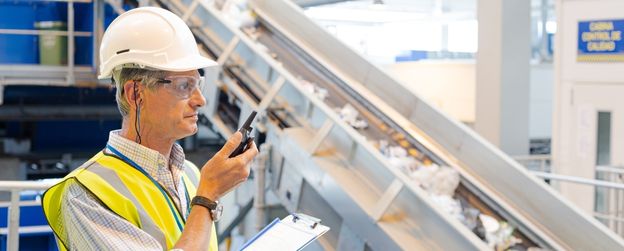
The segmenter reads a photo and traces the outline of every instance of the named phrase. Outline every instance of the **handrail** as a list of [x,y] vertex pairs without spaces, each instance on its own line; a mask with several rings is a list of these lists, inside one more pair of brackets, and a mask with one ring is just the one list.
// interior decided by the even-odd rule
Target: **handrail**
[[606,172],[611,173],[620,174],[624,174],[624,169],[623,167],[615,166],[596,166],[596,171]]
[[[598,173],[607,174],[607,176],[597,179],[585,178],[581,177],[542,172],[533,170],[531,172],[542,179],[560,182],[567,182],[590,186],[594,188],[595,192],[604,195],[604,201],[600,203],[606,203],[605,209],[600,210],[596,206],[592,213],[593,217],[600,220],[607,227],[620,236],[624,236],[624,232],[618,225],[624,223],[624,217],[620,216],[622,215],[618,200],[620,198],[624,195],[624,184],[608,178],[610,173],[619,176],[624,174],[624,170],[620,167],[608,166],[595,166],[596,175]],[[615,200],[615,208],[611,207],[611,200]]]
[[537,155],[523,155],[513,156],[511,157],[517,161],[522,161],[539,160],[546,160],[546,161],[551,159],[551,155],[545,154],[541,154]]
[[0,191],[7,191],[20,190],[18,191],[27,190],[43,190],[47,189],[52,185],[56,183],[54,182],[38,181],[0,181]]
[[15,251],[19,250],[19,232],[20,204],[20,192],[26,190],[45,190],[55,183],[52,181],[0,181],[0,191],[11,191],[11,197],[10,204],[8,209],[7,222],[8,234],[6,251]]
[[530,171],[538,177],[545,179],[549,179],[554,180],[571,182],[581,184],[596,186],[608,188],[620,189],[624,190],[624,184],[617,183],[605,181],[590,179],[580,177],[564,175],[550,173],[537,171]]
[[624,223],[624,218],[618,217],[613,216],[613,215],[597,212],[593,212],[593,215],[594,217],[606,220],[615,221],[619,222]]

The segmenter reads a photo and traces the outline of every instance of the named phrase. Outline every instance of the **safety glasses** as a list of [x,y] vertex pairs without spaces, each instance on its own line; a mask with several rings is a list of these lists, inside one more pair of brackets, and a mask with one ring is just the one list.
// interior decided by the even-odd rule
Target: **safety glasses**
[[193,93],[196,89],[202,90],[204,79],[203,77],[189,76],[170,76],[158,80],[157,82],[162,84],[165,89],[177,97],[181,99],[187,99],[191,97]]

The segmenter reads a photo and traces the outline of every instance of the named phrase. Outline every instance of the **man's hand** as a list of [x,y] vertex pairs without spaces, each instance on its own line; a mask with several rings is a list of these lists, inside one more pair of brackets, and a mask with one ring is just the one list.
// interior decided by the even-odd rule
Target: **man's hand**
[[201,180],[197,191],[197,195],[203,196],[215,201],[221,197],[226,193],[247,179],[250,172],[249,164],[257,154],[258,150],[254,142],[252,142],[250,147],[243,153],[230,159],[229,156],[237,147],[241,143],[242,135],[240,132],[235,132],[228,140],[221,150],[214,155],[201,169]]
[[[201,174],[197,195],[206,197],[214,201],[219,200],[219,198],[242,182],[246,180],[250,172],[249,164],[258,152],[255,143],[252,142],[250,147],[243,153],[230,159],[229,156],[237,147],[241,143],[242,136],[241,132],[237,132],[231,136],[221,150],[202,167]],[[201,250],[206,250],[210,245],[210,237],[212,233],[213,222],[208,209],[201,206],[197,207],[193,206],[191,210],[180,238],[175,244],[174,249],[180,249],[188,251]]]

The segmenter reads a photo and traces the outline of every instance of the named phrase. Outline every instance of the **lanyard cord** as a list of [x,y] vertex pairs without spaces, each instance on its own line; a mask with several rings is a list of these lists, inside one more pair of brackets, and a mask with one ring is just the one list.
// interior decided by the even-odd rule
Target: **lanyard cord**
[[[180,221],[181,215],[177,208],[173,207],[171,196],[163,189],[161,185],[157,182],[142,168],[136,163],[127,157],[111,146],[107,144],[106,148],[122,159],[125,162],[140,172],[150,180],[151,180],[156,187],[157,187],[167,202],[170,210],[173,215],[179,230],[182,231],[183,229],[183,225]],[[176,215],[179,216],[180,217],[176,217]]]
[[190,216],[191,206],[191,201],[189,195],[188,188],[187,190],[186,182],[184,178],[181,178],[182,182],[185,189],[185,196],[187,204],[187,218],[189,214]]

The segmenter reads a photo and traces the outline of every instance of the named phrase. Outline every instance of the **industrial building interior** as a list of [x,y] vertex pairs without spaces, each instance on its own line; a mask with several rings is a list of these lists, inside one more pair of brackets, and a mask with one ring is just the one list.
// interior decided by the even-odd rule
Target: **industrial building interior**
[[624,43],[624,2],[613,0],[171,0],[0,0],[0,135],[2,142],[0,179],[0,250],[58,250],[57,241],[42,211],[41,195],[49,188],[105,147],[110,131],[121,127],[121,116],[115,101],[115,89],[110,79],[98,80],[100,43],[105,30],[118,15],[141,6],[157,6],[177,14],[190,27],[201,53],[217,62],[219,67],[204,70],[206,105],[200,108],[198,134],[179,140],[187,159],[199,166],[209,160],[254,110],[258,112],[252,131],[260,152],[253,162],[248,180],[222,198],[224,216],[216,225],[220,250],[237,250],[273,220],[296,212],[314,216],[331,229],[303,250],[624,250],[624,154],[624,141],[618,140],[624,132]]

